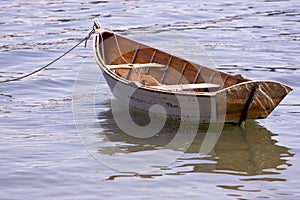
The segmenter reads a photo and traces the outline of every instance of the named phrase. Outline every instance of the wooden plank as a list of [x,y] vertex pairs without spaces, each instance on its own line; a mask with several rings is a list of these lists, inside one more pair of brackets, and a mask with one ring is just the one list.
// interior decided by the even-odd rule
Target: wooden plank
[[167,66],[156,63],[146,63],[138,64],[134,64],[128,63],[130,64],[126,64],[110,65],[106,65],[107,68],[110,69],[127,68],[125,69],[141,68],[164,68]]
[[220,85],[208,83],[199,83],[197,84],[186,84],[170,85],[165,85],[151,86],[151,88],[166,90],[170,90],[183,91],[196,89],[200,89],[219,88],[220,86]]
[[181,80],[181,83],[185,83],[192,84],[194,80],[194,78],[197,73],[198,69],[196,69],[196,67],[191,63],[189,61],[182,75],[183,76]]
[[153,53],[153,49],[143,46],[145,45],[140,45],[139,48],[138,52],[135,59],[133,63],[151,63],[150,61]]
[[170,64],[166,74],[164,78],[163,84],[170,85],[177,84],[178,78],[180,75],[180,71],[181,73],[182,68],[186,61],[183,60],[177,57],[173,57],[172,62]]

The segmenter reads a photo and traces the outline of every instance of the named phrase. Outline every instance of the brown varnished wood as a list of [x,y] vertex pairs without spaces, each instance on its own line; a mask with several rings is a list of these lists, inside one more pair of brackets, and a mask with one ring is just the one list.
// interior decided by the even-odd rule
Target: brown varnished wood
[[[163,79],[162,84],[176,84],[179,78],[178,84],[197,83],[203,83],[208,82],[220,84],[226,87],[230,86],[239,82],[238,79],[230,75],[228,75],[222,72],[215,74],[215,70],[198,65],[193,64],[177,57],[173,57],[170,63],[170,55],[166,53],[156,49],[151,48],[145,45],[141,45],[135,42],[129,41],[120,36],[116,36],[117,40],[116,38],[110,35],[111,37],[105,36],[106,40],[104,44],[105,47],[107,63],[110,64],[118,64],[131,63],[132,59],[136,63],[146,63],[151,62],[169,65],[168,69],[165,73],[161,70],[155,69],[150,69],[147,71],[147,75],[152,75],[155,79],[159,80]],[[116,41],[118,41],[120,49],[117,48]],[[223,83],[222,77],[229,77],[223,80],[227,81]],[[201,69],[201,73],[197,74],[200,67]],[[185,69],[183,71],[182,69],[186,63]],[[120,51],[124,55],[120,56]],[[137,48],[139,48],[137,52],[136,51]],[[240,81],[246,81],[245,79]]]
[[[216,121],[237,122],[241,117],[245,104],[254,85],[259,87],[254,95],[248,110],[247,118],[252,119],[263,118],[267,117],[280,102],[292,89],[284,84],[272,81],[254,81],[240,76],[236,76],[213,69],[197,64],[192,63],[186,60],[128,39],[116,34],[110,32],[102,31],[99,37],[95,37],[97,56],[102,58],[97,58],[102,68],[110,76],[119,78],[108,80],[121,81],[125,83],[136,82],[138,86],[145,88],[152,92],[147,94],[154,98],[165,98],[164,93],[175,93],[177,92],[167,88],[175,88],[181,84],[192,84],[196,87],[196,84],[207,83],[215,84],[216,88],[190,87],[194,89],[188,89],[183,91],[184,94],[196,94],[198,99],[205,103],[200,105],[204,111],[205,116],[201,122],[208,122],[210,114],[210,105],[205,104],[212,103],[209,99],[214,99],[217,114]],[[148,103],[143,95],[140,101],[136,101],[139,103],[143,102]],[[142,67],[138,65],[129,65],[130,63],[135,64],[144,64]],[[111,68],[105,66],[107,65],[115,65]],[[174,114],[176,118],[180,116],[180,112],[178,115]],[[148,63],[157,63],[152,65]],[[159,92],[154,94],[153,91]],[[168,85],[170,87],[162,87]]]
[[[254,96],[254,100],[251,104],[247,118],[250,119],[264,118],[267,117],[286,95],[292,89],[280,83],[269,81],[252,81],[250,82],[246,82],[230,88],[219,93],[217,95],[221,101],[226,101],[226,121],[237,121],[241,116],[243,107],[245,104],[248,98],[252,88],[257,84],[259,87]],[[221,107],[219,109],[221,110],[225,107]]]

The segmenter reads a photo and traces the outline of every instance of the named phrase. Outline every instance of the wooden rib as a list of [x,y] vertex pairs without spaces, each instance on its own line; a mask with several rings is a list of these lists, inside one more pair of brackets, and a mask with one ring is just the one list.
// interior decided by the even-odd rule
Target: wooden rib
[[229,75],[227,73],[225,77],[225,78],[222,83],[221,88],[221,89],[224,88],[224,87]]
[[212,81],[214,76],[215,76],[216,72],[217,71],[213,71],[212,76],[210,78],[208,83],[212,83],[210,82]]
[[[138,44],[135,51],[131,61],[131,63],[133,63],[135,59],[140,45]],[[130,76],[131,72],[131,69],[129,69],[127,74],[125,78],[126,79],[128,80]]]
[[[149,62],[150,63],[152,63],[156,54],[157,50],[155,49]],[[145,73],[148,74],[150,69],[151,68],[148,68]]]
[[195,77],[193,81],[193,85],[197,80],[201,70],[201,66],[199,66],[199,68]]
[[173,56],[170,56],[170,58],[167,65],[161,78],[160,83],[162,83],[166,75],[166,72],[169,67],[170,64],[173,58]]
[[155,85],[156,86],[160,85],[158,81],[153,77],[150,75],[141,75],[141,79],[142,81],[146,81],[145,85],[151,86],[150,85],[152,86]]
[[127,79],[127,81],[129,77],[131,72],[131,69],[129,69],[127,75],[126,73],[125,79]]
[[156,54],[157,50],[155,49],[151,58],[150,62],[148,63],[152,63]]
[[181,72],[176,83],[177,84],[179,84],[181,78],[188,63],[187,60],[182,68]]
[[137,55],[137,53],[139,49],[140,45],[137,45],[137,46],[132,59],[131,62],[132,63],[134,63],[135,59]]

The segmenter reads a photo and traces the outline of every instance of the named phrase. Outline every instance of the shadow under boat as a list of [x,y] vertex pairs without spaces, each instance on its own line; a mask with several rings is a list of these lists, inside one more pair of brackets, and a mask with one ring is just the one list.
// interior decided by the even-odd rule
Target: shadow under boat
[[[182,150],[182,144],[168,146],[168,145],[175,137],[180,125],[180,122],[167,121],[162,130],[152,137],[146,138],[140,138],[131,136],[120,129],[114,118],[111,110],[109,110],[98,113],[99,124],[102,130],[97,136],[103,139],[100,135],[103,134],[116,148],[109,146],[102,146],[97,149],[97,154],[112,156],[116,154],[121,155],[147,152],[169,148],[173,151],[182,151],[181,156],[168,166],[158,166],[159,170],[152,174],[132,173],[139,176],[144,177],[160,176],[164,174],[169,174],[204,173],[219,173],[245,176],[278,174],[292,165],[288,162],[289,158],[294,156],[287,147],[279,145],[274,138],[275,135],[265,128],[254,121],[248,120],[245,129],[229,124],[224,124],[222,131],[210,152],[205,155],[200,156],[202,147],[209,128],[209,124],[200,124],[193,140],[185,150]],[[148,124],[150,119],[146,116],[135,112],[131,112],[132,120],[139,125],[144,126]],[[112,179],[128,175],[120,174],[113,176],[107,179]],[[187,127],[185,135],[190,135],[189,130]],[[125,111],[120,110],[120,115]]]

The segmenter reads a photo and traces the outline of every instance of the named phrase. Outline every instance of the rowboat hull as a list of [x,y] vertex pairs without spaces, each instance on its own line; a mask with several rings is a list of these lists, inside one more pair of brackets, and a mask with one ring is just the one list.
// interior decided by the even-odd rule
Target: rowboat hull
[[[129,107],[141,111],[149,113],[150,112],[158,116],[163,115],[167,115],[167,117],[176,120],[180,120],[203,123],[211,123],[230,122],[237,123],[240,119],[242,111],[253,86],[258,85],[260,86],[249,109],[247,119],[262,119],[267,117],[286,95],[290,89],[289,87],[273,81],[252,81],[240,84],[228,89],[217,92],[211,95],[183,94],[155,91],[137,87],[134,85],[124,83],[118,81],[104,71],[104,76],[115,98],[122,104],[128,102]],[[157,104],[162,106],[165,110],[155,110],[149,111],[152,106]],[[199,107],[195,111],[195,106]]]
[[[139,111],[155,114],[157,116],[166,116],[169,118],[176,120],[182,120],[192,122],[201,122],[203,123],[214,122],[218,121],[214,118],[217,116],[216,109],[216,104],[214,103],[216,96],[199,96],[182,94],[178,94],[166,92],[161,92],[138,87],[134,85],[120,82],[109,75],[104,71],[104,76],[113,94],[117,100],[120,104]],[[154,105],[160,105],[164,109],[149,109]],[[195,107],[197,108],[195,111]]]
[[[205,123],[228,122],[240,122],[241,120],[266,118],[289,92],[292,90],[289,86],[275,81],[255,81],[228,74],[207,68],[203,66],[191,63],[182,59],[123,37],[109,31],[96,27],[94,38],[94,51],[96,59],[113,94],[120,103],[143,112],[166,116],[171,119]],[[124,53],[121,55],[121,48]],[[153,105],[161,105],[158,107]]]

